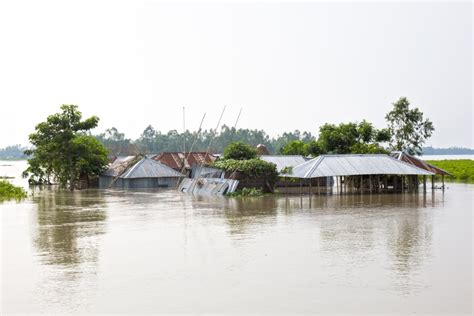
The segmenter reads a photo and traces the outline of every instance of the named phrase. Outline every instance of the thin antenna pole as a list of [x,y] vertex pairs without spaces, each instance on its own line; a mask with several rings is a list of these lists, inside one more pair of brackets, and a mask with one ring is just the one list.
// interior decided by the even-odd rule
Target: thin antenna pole
[[186,153],[186,134],[184,133],[186,133],[185,116],[185,108],[183,105],[183,153]]
[[[199,128],[195,136],[190,148],[189,152],[184,154],[185,156],[185,161],[187,161],[190,153],[191,153],[197,140],[197,139],[201,132],[202,126],[203,123],[206,116],[206,114],[205,112],[200,123]],[[178,188],[182,180],[181,178],[184,178],[184,176],[181,176],[181,177],[177,184],[177,186]],[[185,168],[185,165],[184,162],[181,170],[181,174],[182,174]]]
[[199,128],[196,134],[190,149],[186,156],[186,162],[188,158],[190,153],[191,153],[197,140],[197,137],[200,135],[202,127],[203,122],[206,116],[206,114],[205,112],[202,118],[201,122],[199,126]]
[[205,154],[204,159],[205,160],[210,150],[211,146],[216,134],[217,130],[219,126],[224,113],[226,108],[226,105],[225,105],[222,111],[216,127],[214,131],[214,135],[212,135],[211,139],[210,139],[208,147]]
[[231,141],[229,142],[232,142],[236,131],[236,127],[240,117],[242,110],[242,109],[241,107],[236,120],[234,126],[231,137]]

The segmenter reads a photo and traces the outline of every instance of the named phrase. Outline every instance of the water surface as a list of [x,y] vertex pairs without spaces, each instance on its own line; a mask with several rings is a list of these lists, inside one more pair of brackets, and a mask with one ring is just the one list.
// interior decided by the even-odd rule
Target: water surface
[[1,305],[3,313],[116,313],[135,314],[164,312],[195,313],[225,313],[310,314],[318,312],[352,314],[383,313],[470,314],[472,310],[472,227],[473,185],[449,184],[446,191],[399,195],[294,197],[277,196],[249,199],[195,197],[179,194],[172,190],[137,191],[93,190],[71,192],[52,189],[34,192],[34,196],[20,203],[11,202],[0,204],[1,228]]

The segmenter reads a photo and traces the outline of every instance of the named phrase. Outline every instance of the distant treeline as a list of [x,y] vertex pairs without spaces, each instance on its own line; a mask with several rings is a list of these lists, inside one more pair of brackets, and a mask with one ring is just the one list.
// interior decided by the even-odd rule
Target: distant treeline
[[474,149],[465,148],[461,147],[438,148],[435,148],[430,146],[428,147],[424,147],[423,150],[423,155],[470,155],[474,154]]
[[[173,130],[163,133],[154,129],[151,125],[147,127],[139,138],[134,140],[125,137],[124,133],[120,133],[117,129],[113,127],[98,135],[94,135],[97,139],[103,143],[112,155],[132,155],[138,153],[156,153],[174,151],[183,151],[185,145],[187,151],[191,150],[196,151],[206,151],[209,147],[209,152],[214,153],[222,153],[225,147],[233,141],[241,141],[250,145],[255,146],[259,144],[264,144],[271,153],[278,154],[283,146],[293,141],[300,141],[307,143],[316,140],[316,137],[309,132],[296,130],[291,132],[286,132],[276,137],[269,136],[265,131],[256,129],[235,129],[224,125],[219,132],[215,134],[212,130],[203,130],[198,136],[196,132],[187,131],[184,133]],[[441,148],[435,148],[430,146],[423,148],[423,155],[449,155],[474,154],[473,149],[459,147]],[[28,157],[23,153],[27,148],[20,145],[13,145],[0,150],[0,160],[14,160],[25,159]]]
[[301,132],[298,130],[291,132],[286,132],[276,137],[270,137],[265,131],[256,129],[236,129],[223,125],[221,129],[216,133],[212,130],[203,130],[199,133],[195,131],[180,132],[173,130],[163,133],[156,130],[151,126],[146,127],[142,134],[138,139],[134,140],[127,138],[114,127],[108,129],[103,133],[96,136],[108,149],[113,155],[121,155],[136,154],[137,152],[146,153],[155,153],[186,150],[187,151],[208,151],[214,153],[222,153],[225,147],[234,141],[240,141],[253,146],[260,144],[264,144],[271,153],[276,153],[286,144],[291,141],[301,140],[307,143],[316,139],[310,132]]
[[24,152],[27,148],[20,145],[12,145],[14,146],[9,146],[0,149],[0,160],[18,160],[27,159],[28,156],[24,154]]

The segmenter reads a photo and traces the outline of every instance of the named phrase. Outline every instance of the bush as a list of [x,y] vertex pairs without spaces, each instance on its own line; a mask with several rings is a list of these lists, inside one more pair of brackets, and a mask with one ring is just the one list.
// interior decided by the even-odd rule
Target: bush
[[257,197],[265,195],[261,189],[249,188],[244,188],[241,190],[239,190],[232,193],[229,193],[228,196],[235,197]]
[[244,143],[240,142],[233,142],[226,147],[224,151],[224,159],[228,160],[230,159],[239,160],[243,160],[252,159],[257,157],[257,153],[256,149]]
[[13,199],[19,200],[27,197],[27,193],[26,192],[23,188],[12,185],[10,182],[4,180],[0,180],[0,201],[8,200]]
[[257,158],[246,160],[227,159],[219,160],[212,165],[217,168],[225,171],[232,172],[236,171],[244,174],[250,178],[255,178],[264,177],[271,181],[275,183],[278,179],[279,175],[275,164],[267,162]]

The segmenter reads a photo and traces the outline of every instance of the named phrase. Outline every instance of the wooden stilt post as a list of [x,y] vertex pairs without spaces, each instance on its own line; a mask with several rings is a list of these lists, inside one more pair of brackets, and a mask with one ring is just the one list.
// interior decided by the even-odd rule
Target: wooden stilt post
[[426,179],[427,181],[426,176],[427,175],[423,175],[423,192],[426,193],[427,189],[426,184]]
[[360,186],[360,191],[361,189],[360,193],[363,194],[363,176],[361,175],[360,181],[361,179]]
[[312,195],[312,178],[310,178],[309,181],[309,192],[311,198]]
[[318,176],[318,196],[322,195],[321,194],[320,187],[320,179]]
[[372,179],[370,174],[369,176],[369,191],[371,195],[372,193]]
[[302,191],[302,180],[300,177],[300,194],[301,196],[303,192]]
[[432,175],[431,178],[431,189],[434,190],[435,188],[434,179],[434,175]]
[[445,189],[444,174],[442,176],[442,189],[444,190]]

